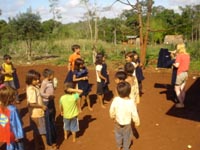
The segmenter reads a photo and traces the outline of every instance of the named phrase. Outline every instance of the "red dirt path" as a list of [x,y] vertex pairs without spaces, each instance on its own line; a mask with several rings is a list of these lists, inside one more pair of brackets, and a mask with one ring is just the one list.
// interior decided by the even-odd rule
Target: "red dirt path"
[[[171,99],[171,91],[169,88],[171,73],[170,71],[163,70],[159,72],[157,71],[146,69],[144,71],[145,79],[143,83],[144,94],[142,95],[140,104],[138,105],[138,109],[141,121],[141,126],[137,128],[138,136],[136,140],[135,136],[130,150],[188,150],[188,145],[192,146],[191,150],[200,150],[200,97],[200,82],[198,78],[194,81],[190,75],[187,85],[187,91],[186,108],[182,109],[178,109],[174,107],[174,103]],[[96,97],[95,93],[96,87],[96,77],[93,69],[89,70],[89,82],[93,84],[91,94],[90,92],[90,97],[93,104],[93,112],[91,112],[85,107],[79,117],[80,123],[80,131],[77,135],[77,142],[73,144],[71,135],[68,140],[63,140],[62,124],[62,120],[59,115],[58,102],[60,97],[63,93],[63,83],[66,73],[66,67],[42,65],[36,66],[17,66],[18,73],[20,80],[21,87],[19,91],[23,100],[17,107],[19,108],[22,118],[26,135],[25,144],[25,150],[33,150],[34,148],[32,136],[32,132],[29,126],[28,114],[26,106],[25,91],[25,75],[28,70],[33,68],[41,72],[45,68],[49,68],[55,70],[55,76],[58,78],[59,84],[56,90],[57,125],[59,150],[64,150],[68,149],[73,150],[113,150],[117,149],[116,147],[113,129],[113,123],[108,114],[110,104],[106,104],[106,109],[102,109],[96,102]],[[115,85],[113,79],[115,71],[110,69],[110,75],[111,83],[109,86],[112,91],[114,91]],[[3,145],[0,150],[4,150]]]

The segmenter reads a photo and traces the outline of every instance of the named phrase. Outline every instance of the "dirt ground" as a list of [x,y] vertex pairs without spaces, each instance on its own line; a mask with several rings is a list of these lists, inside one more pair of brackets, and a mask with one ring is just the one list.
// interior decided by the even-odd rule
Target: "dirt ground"
[[[172,99],[172,91],[170,87],[171,70],[162,70],[156,71],[155,69],[144,69],[145,80],[143,82],[143,89],[144,93],[141,98],[141,103],[137,106],[141,121],[141,126],[136,129],[135,135],[130,150],[185,150],[189,149],[196,150],[200,150],[200,95],[200,79],[198,78],[194,80],[190,74],[187,86],[186,107],[182,109],[175,108]],[[83,111],[79,116],[80,130],[77,135],[77,141],[73,144],[71,135],[66,141],[63,137],[62,119],[59,115],[58,103],[60,97],[63,93],[63,83],[66,73],[66,66],[58,66],[40,65],[34,66],[28,65],[30,66],[17,66],[18,75],[20,79],[21,88],[19,90],[20,96],[22,100],[21,104],[17,105],[19,109],[23,122],[24,129],[26,137],[25,140],[25,150],[34,150],[32,134],[29,124],[28,113],[26,105],[25,84],[25,74],[30,69],[35,69],[41,72],[45,68],[49,68],[55,70],[55,75],[58,79],[59,84],[56,90],[56,100],[57,116],[56,123],[58,134],[58,144],[60,150],[64,150],[68,149],[73,150],[115,150],[116,148],[113,126],[113,122],[109,117],[109,108],[110,104],[106,104],[106,109],[102,109],[96,101],[96,97],[95,93],[96,89],[96,78],[94,69],[89,70],[89,81],[93,86],[90,94],[90,98],[92,102],[93,112],[91,112],[84,106]],[[109,69],[111,82],[109,86],[111,91],[110,95],[107,95],[107,99],[112,100],[112,96],[116,94],[114,92],[115,84],[113,79],[114,77],[115,70]],[[0,149],[0,150],[4,150],[4,144]]]

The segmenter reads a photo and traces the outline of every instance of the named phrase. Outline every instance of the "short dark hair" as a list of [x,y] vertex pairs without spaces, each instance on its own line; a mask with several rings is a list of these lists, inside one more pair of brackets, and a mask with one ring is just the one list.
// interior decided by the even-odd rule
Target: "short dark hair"
[[33,80],[39,80],[40,78],[40,73],[32,69],[28,71],[26,75],[26,80],[25,81],[27,85],[31,85]]
[[96,58],[96,62],[95,63],[96,65],[101,64],[103,63],[103,59],[104,55],[103,53],[97,53]]
[[134,49],[133,52],[132,50],[133,55],[138,54]]
[[125,71],[117,71],[115,74],[115,78],[120,80],[124,80],[123,81],[127,78],[127,75]]
[[80,49],[80,45],[76,44],[74,44],[74,46],[73,44],[71,48],[73,52],[77,49]]
[[131,91],[131,87],[129,83],[125,81],[121,82],[120,81],[117,85],[117,90],[118,94],[121,98],[128,97],[129,97]]
[[45,78],[50,76],[54,74],[54,71],[50,69],[47,68],[43,70],[43,75]]
[[125,55],[125,57],[130,57],[132,60],[134,55],[133,53],[134,52],[127,52]]
[[11,59],[13,58],[9,55],[7,54],[6,53],[3,57],[4,60]]
[[74,70],[80,70],[80,65],[83,65],[84,64],[84,60],[80,58],[78,58],[76,59],[74,65],[75,63],[74,68]]
[[134,65],[130,62],[128,62],[124,65],[124,69],[128,76],[131,76],[133,73],[135,69]]
[[68,91],[68,88],[75,88],[75,84],[72,82],[66,82],[64,85],[64,91],[66,94],[70,94],[72,93]]

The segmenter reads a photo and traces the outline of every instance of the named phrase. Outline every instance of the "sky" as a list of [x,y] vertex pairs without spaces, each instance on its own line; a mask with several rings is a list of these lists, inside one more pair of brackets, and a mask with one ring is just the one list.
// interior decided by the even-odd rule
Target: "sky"
[[[33,12],[34,13],[38,12],[39,13],[41,17],[41,21],[52,19],[53,17],[52,13],[50,11],[50,6],[49,8],[50,3],[49,0],[0,0],[0,10],[2,10],[2,15],[0,16],[0,20],[4,20],[8,21],[9,16],[10,17],[16,17],[18,14],[26,12],[28,8],[32,7],[31,8]],[[59,0],[59,3],[57,7],[59,10],[62,17],[62,18],[57,21],[59,21],[63,23],[63,24],[73,22],[78,22],[78,21],[83,19],[84,14],[86,11],[86,9],[84,5],[80,3],[80,0]],[[92,8],[96,7],[97,9],[97,15],[101,17],[105,16],[107,18],[114,18],[118,16],[124,9],[130,9],[130,6],[128,6],[118,2],[114,3],[114,5],[111,4],[116,1],[114,0],[89,0],[90,5],[91,4]],[[174,9],[177,13],[178,11],[178,7],[180,6],[191,5],[200,4],[200,0],[154,0],[154,6],[159,6],[157,5],[165,6],[163,7],[170,9]],[[131,2],[135,3],[136,0],[128,0]],[[126,2],[128,2],[125,0],[120,0]],[[102,9],[105,8],[105,7],[110,9]],[[108,7],[111,6],[112,5],[112,7]]]

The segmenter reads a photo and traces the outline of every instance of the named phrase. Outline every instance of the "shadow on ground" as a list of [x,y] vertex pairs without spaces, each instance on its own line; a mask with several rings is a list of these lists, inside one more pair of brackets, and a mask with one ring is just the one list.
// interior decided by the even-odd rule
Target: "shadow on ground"
[[[197,78],[195,82],[187,89],[186,93],[185,104],[185,108],[176,108],[175,105],[171,108],[167,112],[166,114],[172,116],[186,119],[196,121],[200,121],[200,85],[200,78]],[[164,88],[165,90],[160,92],[160,94],[166,94],[167,100],[171,100],[175,102],[175,100],[172,87],[168,84],[163,84],[155,83],[154,87],[157,88]]]

